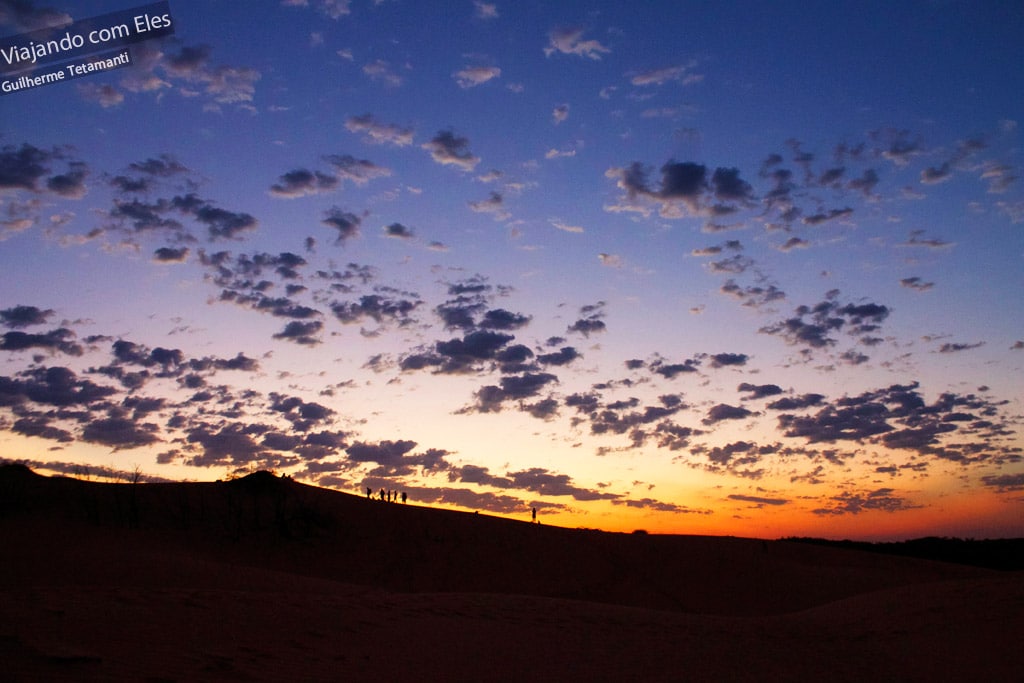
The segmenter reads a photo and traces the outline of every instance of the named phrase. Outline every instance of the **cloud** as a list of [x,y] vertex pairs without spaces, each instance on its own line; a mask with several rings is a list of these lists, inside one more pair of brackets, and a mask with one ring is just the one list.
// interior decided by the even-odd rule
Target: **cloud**
[[995,488],[999,493],[1024,491],[1024,473],[1016,474],[988,475],[982,476],[982,481],[985,486]]
[[[85,163],[69,157],[69,151],[54,147],[49,150],[39,148],[27,143],[22,143],[20,147],[8,144],[0,148],[0,190],[25,190],[35,193],[52,192],[60,196],[77,199],[85,195],[86,190],[84,182],[89,172]],[[63,173],[55,173],[53,169],[54,165],[61,162],[67,162],[68,170]]]
[[556,228],[565,232],[580,234],[585,232],[585,229],[581,226],[570,225],[558,219],[549,219],[549,223]]
[[6,0],[0,3],[0,24],[11,26],[19,32],[27,32],[45,28],[61,26],[72,23],[73,19],[70,15],[48,7],[37,7],[35,2],[28,0]]
[[486,385],[475,393],[476,403],[469,410],[481,412],[501,412],[504,401],[515,400],[522,400],[537,396],[547,385],[557,382],[558,378],[550,373],[540,373],[529,372],[519,375],[505,375],[499,381],[500,386]]
[[913,230],[910,234],[906,242],[900,244],[897,246],[919,247],[917,246],[935,249],[941,249],[952,246],[953,243],[948,242],[935,238],[925,238],[921,236],[925,234],[923,230]]
[[917,276],[911,277],[900,279],[900,286],[922,292],[927,291],[933,288],[935,283],[931,282],[926,282]]
[[836,344],[836,339],[829,335],[839,331],[844,331],[849,335],[861,335],[878,331],[891,310],[886,306],[873,303],[840,305],[836,300],[840,292],[833,290],[826,294],[826,299],[812,306],[801,306],[796,309],[796,316],[761,328],[759,332],[783,337],[788,344],[816,349],[832,346]]
[[778,498],[772,498],[739,494],[730,494],[727,498],[734,501],[752,503],[757,507],[761,507],[766,505],[777,506],[785,505],[793,501],[788,499]]
[[38,307],[27,305],[18,305],[7,309],[0,310],[0,323],[10,328],[20,328],[44,324],[56,313],[51,309],[39,309]]
[[925,152],[920,139],[911,139],[911,131],[892,129],[882,129],[869,132],[869,138],[879,146],[875,153],[888,160],[898,167],[905,167],[911,162],[913,158]]
[[178,248],[162,247],[155,250],[153,256],[154,261],[160,263],[184,263],[191,251],[186,247]]
[[952,166],[947,162],[938,167],[929,167],[921,171],[920,176],[920,182],[923,184],[932,185],[942,183],[951,179],[952,175]]
[[394,72],[389,63],[384,60],[379,59],[363,66],[362,71],[367,77],[374,81],[383,83],[390,87],[397,87],[401,86],[403,82],[403,78]]
[[638,162],[632,162],[628,167],[608,169],[605,174],[607,178],[616,180],[616,186],[625,192],[618,204],[605,206],[606,210],[614,212],[635,212],[648,215],[652,206],[658,209],[659,215],[664,218],[677,218],[700,215],[710,216],[730,214],[737,210],[736,203],[747,204],[754,199],[752,186],[740,178],[738,168],[717,168],[709,174],[708,166],[693,162],[678,162],[671,160],[660,168],[660,180],[656,183],[650,179],[651,169]]
[[72,356],[81,356],[84,351],[82,346],[74,341],[76,335],[72,330],[65,328],[59,328],[45,333],[33,334],[20,331],[10,331],[3,334],[0,343],[0,350],[13,351],[26,350],[36,348],[52,352],[58,352]]
[[[188,46],[184,44],[178,52],[164,55],[162,59],[157,59],[151,69],[158,65],[164,69],[169,77],[179,78],[189,83],[200,84],[211,103],[209,107],[215,110],[222,104],[246,104],[253,101],[255,94],[255,84],[261,77],[261,73],[248,67],[214,66],[210,65],[209,60],[212,50],[208,45]],[[136,91],[148,89],[138,80],[132,80],[130,76],[123,84],[130,90]],[[139,79],[139,74],[133,74],[135,79]]]
[[569,116],[570,108],[569,104],[560,104],[555,107],[552,112],[552,117],[555,124],[557,125],[567,120]]
[[502,221],[510,219],[512,214],[506,210],[503,195],[495,191],[491,191],[487,199],[467,203],[471,210],[477,213],[486,213],[491,215],[494,220]]
[[280,332],[273,335],[274,339],[280,339],[293,342],[302,345],[311,346],[319,344],[320,340],[315,336],[320,333],[323,327],[323,323],[319,321],[309,321],[291,320]]
[[850,514],[855,515],[865,511],[882,511],[890,513],[922,507],[913,504],[905,498],[894,495],[894,490],[890,488],[880,488],[873,491],[847,492],[830,498],[831,506],[813,510],[814,514],[821,516]]
[[395,298],[383,296],[379,294],[370,294],[361,296],[358,302],[336,302],[331,305],[331,310],[339,321],[345,324],[356,323],[368,318],[380,324],[387,321],[397,321],[401,326],[410,321],[410,316],[424,301],[414,297],[403,297]]
[[758,399],[781,394],[783,392],[782,388],[777,385],[772,384],[762,385],[755,385],[744,382],[737,386],[737,391],[742,392],[749,392],[750,396],[744,398],[754,399]]
[[983,346],[986,342],[978,342],[974,343],[943,343],[939,349],[939,353],[952,353],[975,349]]
[[407,226],[396,222],[384,227],[384,233],[387,237],[407,240],[414,239],[415,236],[413,230]]
[[467,89],[476,87],[501,76],[501,68],[494,66],[468,66],[452,74],[460,88]]
[[607,327],[602,319],[605,315],[603,310],[604,302],[599,302],[598,304],[585,306],[580,309],[580,318],[570,325],[567,329],[568,332],[575,332],[581,334],[586,337],[593,333],[600,333],[606,331]]
[[103,109],[107,109],[115,107],[123,103],[125,98],[125,94],[110,84],[100,84],[88,82],[84,83],[76,84],[76,89],[85,101],[97,104]]
[[346,448],[346,453],[349,459],[356,462],[373,462],[386,465],[395,465],[409,452],[417,446],[416,442],[408,440],[385,440],[377,443],[356,442]]
[[351,239],[359,236],[362,218],[350,212],[347,212],[337,207],[332,207],[321,221],[322,224],[337,230],[337,235],[336,244],[342,244]]
[[630,83],[637,86],[660,85],[674,81],[680,82],[685,85],[701,81],[703,77],[697,74],[687,73],[696,65],[695,61],[685,65],[678,65],[660,68],[638,73],[631,77]]
[[141,423],[115,414],[108,418],[91,420],[82,431],[81,440],[108,446],[115,450],[135,448],[152,444],[161,441],[155,434],[159,428],[154,424]]
[[556,53],[578,56],[600,61],[602,54],[609,54],[611,50],[595,40],[582,40],[585,29],[574,27],[553,29],[548,35],[549,43],[543,50],[547,58]]
[[279,181],[270,187],[270,192],[272,196],[283,198],[295,198],[329,192],[333,191],[339,187],[340,183],[337,177],[324,174],[319,171],[313,171],[306,169],[296,169],[280,176]]
[[718,368],[728,366],[745,366],[749,359],[749,355],[738,353],[720,353],[711,355],[711,367]]
[[348,154],[344,155],[327,155],[324,159],[333,166],[335,176],[342,181],[348,181],[360,186],[367,184],[371,180],[391,176],[393,172],[387,168],[379,166],[366,159],[357,159]]
[[482,0],[474,0],[474,17],[483,20],[489,20],[498,18],[499,14],[495,4],[483,2]]
[[456,136],[451,130],[442,130],[430,141],[420,146],[430,152],[435,162],[444,165],[453,165],[462,170],[467,172],[475,169],[480,160],[469,151],[469,142],[467,138]]
[[364,134],[363,140],[371,144],[387,144],[399,147],[404,147],[413,143],[413,129],[398,126],[394,124],[387,124],[379,122],[370,114],[359,116],[354,116],[347,119],[344,127],[351,132]]
[[[336,20],[351,13],[351,0],[316,0],[316,4],[319,11],[332,19]],[[282,0],[281,4],[285,6],[306,7],[310,5],[309,0]]]
[[720,403],[709,409],[707,415],[702,421],[703,424],[709,425],[726,420],[743,419],[757,414],[741,406],[733,406],[728,404]]

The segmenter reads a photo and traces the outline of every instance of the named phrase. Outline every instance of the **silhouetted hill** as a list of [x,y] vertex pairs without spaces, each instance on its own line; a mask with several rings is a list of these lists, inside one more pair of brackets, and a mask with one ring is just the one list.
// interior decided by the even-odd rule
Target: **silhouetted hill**
[[22,466],[0,466],[0,681],[54,680],[428,680],[461,681],[516,680],[1014,680],[1024,668],[1018,633],[1024,631],[1024,575],[800,542],[605,532],[559,528],[468,513],[384,502],[317,488],[262,472],[231,481],[200,483],[103,483],[37,475]]
[[407,592],[477,592],[538,595],[706,614],[766,614],[791,612],[863,592],[916,582],[976,576],[978,571],[957,566],[798,543],[710,537],[612,533],[538,525],[484,515],[384,502],[314,487],[262,472],[231,481],[200,483],[102,483],[36,475],[18,467],[0,469],[0,484],[11,503],[4,507],[7,525],[17,527],[18,522],[56,534],[74,528],[76,537],[100,530],[121,540],[125,548],[149,543],[187,550],[212,559],[256,565],[299,574]]
[[787,541],[906,557],[910,557],[1006,571],[1024,570],[1024,539],[967,539],[943,537],[926,537],[898,542],[863,542],[848,540],[834,540],[804,537],[790,537]]

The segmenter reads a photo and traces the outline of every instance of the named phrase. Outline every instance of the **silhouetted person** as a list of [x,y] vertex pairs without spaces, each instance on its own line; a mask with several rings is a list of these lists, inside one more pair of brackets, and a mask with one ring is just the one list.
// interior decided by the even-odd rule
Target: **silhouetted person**
[[370,499],[372,498],[372,489],[369,487],[367,487],[366,492],[367,498]]
[[401,499],[404,505],[405,504],[407,503],[407,493],[403,491],[401,494]]
[[379,495],[380,495],[380,500],[385,502],[386,498],[386,492],[384,488],[381,488]]
[[536,524],[537,516],[537,510],[534,506],[532,509],[532,522]]

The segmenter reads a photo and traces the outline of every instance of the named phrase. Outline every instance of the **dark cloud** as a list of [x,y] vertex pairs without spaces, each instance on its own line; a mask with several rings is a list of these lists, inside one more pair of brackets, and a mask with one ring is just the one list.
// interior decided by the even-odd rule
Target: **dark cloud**
[[911,277],[900,279],[900,286],[922,292],[927,291],[933,288],[935,283],[931,282],[926,282],[917,276]]
[[707,415],[702,421],[703,424],[708,425],[726,420],[743,419],[756,414],[754,412],[742,407],[725,404],[718,404],[709,409]]
[[947,162],[938,167],[929,167],[921,171],[920,176],[920,180],[922,184],[938,184],[949,180],[952,176],[952,168],[951,164]]
[[26,401],[55,406],[85,406],[102,401],[116,394],[116,389],[96,384],[87,379],[80,379],[71,369],[63,367],[36,367],[21,373],[21,379],[13,379],[9,377],[0,378],[0,405],[14,405]]
[[276,197],[288,199],[331,192],[339,188],[340,182],[337,177],[317,171],[301,168],[286,173],[280,176],[279,181],[270,187],[270,194]]
[[293,320],[287,324],[282,331],[273,335],[274,339],[281,339],[294,342],[298,344],[312,346],[320,343],[320,339],[315,336],[319,334],[323,327],[323,323],[319,321],[312,321],[304,322],[297,320]]
[[74,341],[76,335],[72,330],[65,328],[59,328],[48,332],[36,334],[19,331],[10,331],[3,334],[0,344],[0,350],[12,351],[25,350],[36,348],[54,352],[58,352],[73,356],[81,356],[84,352],[83,346]]
[[952,353],[975,349],[983,346],[986,342],[978,342],[974,343],[943,343],[938,350],[939,353]]
[[853,209],[849,207],[839,209],[832,209],[826,212],[821,212],[811,215],[803,217],[802,222],[806,225],[814,226],[837,219],[847,217],[853,213]]
[[337,207],[332,207],[325,215],[321,223],[336,230],[338,234],[336,244],[342,244],[350,239],[358,236],[362,219],[358,216],[350,212],[346,212]]
[[[498,412],[502,410],[504,401],[515,400],[521,400],[537,396],[547,385],[559,381],[555,375],[548,373],[536,373],[529,372],[519,375],[506,375],[499,380],[500,386],[490,385],[484,386],[475,393],[476,403],[471,407],[463,410],[466,412],[471,411],[484,412]],[[533,412],[539,412],[542,417],[548,414],[544,410],[544,406],[534,406]]]
[[728,366],[745,366],[749,359],[749,355],[738,353],[720,353],[711,355],[711,367],[718,368]]
[[846,492],[830,498],[831,505],[813,510],[814,514],[822,516],[851,514],[855,515],[861,512],[877,510],[888,512],[894,512],[918,508],[922,506],[913,504],[905,498],[894,495],[894,490],[890,488],[880,488],[873,491],[855,492]]
[[191,456],[186,458],[186,464],[199,467],[230,466],[239,467],[266,462],[267,451],[261,444],[257,443],[253,437],[256,432],[252,427],[236,423],[226,425],[219,426],[200,424],[189,429],[186,434],[185,441]]
[[910,234],[906,242],[900,244],[899,246],[917,247],[924,247],[934,249],[943,249],[952,246],[952,243],[936,238],[929,238],[921,237],[925,234],[923,230],[913,230]]
[[749,392],[750,396],[745,398],[758,399],[781,394],[783,392],[782,388],[777,385],[772,384],[762,385],[755,385],[748,383],[741,383],[736,390],[740,392]]
[[711,176],[711,187],[716,198],[723,201],[747,202],[753,199],[753,190],[749,183],[739,178],[739,168],[717,168]]
[[207,227],[208,235],[210,240],[224,239],[234,239],[242,232],[252,230],[257,227],[257,220],[252,216],[243,212],[233,212],[217,207],[208,200],[202,199],[193,194],[182,196],[176,196],[171,201],[171,205],[184,214],[190,216]]
[[581,307],[580,312],[581,317],[568,327],[566,331],[579,333],[588,338],[592,333],[600,333],[606,331],[607,327],[602,319],[605,315],[603,310],[604,301],[594,304]]
[[384,233],[386,237],[401,239],[413,239],[415,236],[412,229],[400,223],[393,223],[384,227]]
[[743,306],[754,308],[759,308],[786,298],[786,294],[774,284],[743,286],[737,283],[733,279],[729,279],[721,286],[720,291],[725,294],[741,301]]
[[331,310],[339,321],[346,324],[358,322],[368,318],[373,320],[379,324],[388,321],[396,321],[400,324],[405,324],[410,321],[410,316],[424,301],[414,297],[405,298],[384,296],[379,294],[362,295],[357,302],[338,302],[331,305]]
[[822,394],[810,393],[799,396],[782,398],[768,404],[766,407],[773,410],[794,410],[821,405],[825,398]]
[[874,189],[880,181],[878,173],[873,169],[866,169],[860,177],[851,179],[846,186],[850,189],[859,192],[866,198],[872,198]]
[[11,189],[17,189],[35,192],[41,191],[40,182],[50,172],[50,164],[62,156],[59,150],[44,150],[24,142],[20,147],[5,144],[0,150],[0,190]]
[[269,409],[280,414],[291,423],[293,428],[299,432],[309,432],[313,427],[327,425],[335,414],[334,410],[315,402],[307,402],[297,397],[272,393],[268,396],[271,400]]
[[509,473],[508,477],[512,483],[512,488],[527,490],[541,495],[552,496],[569,496],[578,501],[613,500],[622,497],[617,494],[586,489],[576,486],[570,476],[563,474],[555,474],[544,468],[530,468],[530,469]]
[[679,375],[698,372],[697,368],[700,366],[700,361],[696,359],[687,359],[681,363],[667,363],[662,359],[658,359],[648,364],[648,368],[652,372],[668,379],[673,379]]
[[464,137],[457,136],[450,130],[442,130],[432,139],[420,147],[430,152],[435,162],[444,165],[452,165],[464,171],[473,171],[481,160],[469,151],[469,140]]
[[995,488],[999,493],[1024,491],[1024,473],[1016,474],[988,475],[982,477],[982,481],[985,486]]
[[773,498],[757,496],[753,496],[740,494],[730,494],[727,498],[734,501],[752,503],[757,507],[761,507],[766,505],[775,506],[785,505],[793,501],[782,498]]
[[0,323],[10,328],[14,329],[37,325],[45,324],[55,313],[52,309],[39,309],[38,307],[26,305],[19,305],[6,309],[0,311]]
[[500,330],[510,330],[522,328],[529,324],[531,316],[511,312],[504,309],[492,309],[487,311],[479,324],[481,328]]
[[75,440],[73,435],[69,431],[52,425],[50,417],[43,415],[33,415],[16,419],[10,429],[14,432],[26,436],[42,438],[62,443],[71,443]]
[[545,354],[541,354],[537,356],[537,361],[544,365],[551,365],[560,366],[567,365],[582,356],[574,347],[566,346],[556,352]]
[[377,443],[356,442],[346,448],[346,453],[349,459],[355,462],[372,462],[384,465],[397,465],[407,453],[416,447],[416,442],[408,440],[385,440]]
[[89,422],[82,431],[81,440],[108,446],[116,450],[135,448],[152,444],[161,441],[157,435],[158,428],[155,424],[140,423],[136,420],[116,415],[101,419],[95,419]]
[[840,305],[836,300],[840,292],[833,290],[826,295],[826,299],[813,306],[801,306],[796,309],[796,316],[774,324],[760,328],[760,332],[780,336],[789,344],[814,348],[821,348],[834,345],[837,341],[829,335],[842,330],[851,335],[861,335],[877,331],[890,312],[889,308],[883,305],[873,303]]
[[89,169],[82,161],[70,161],[69,170],[65,173],[54,175],[47,179],[46,186],[48,190],[63,197],[77,199],[84,197],[87,192],[85,181],[89,174]]
[[36,2],[29,0],[4,0],[0,5],[0,24],[11,26],[20,32],[27,32],[45,28],[61,26],[71,23],[73,19],[70,15],[48,7],[39,7]]
[[186,247],[179,248],[163,247],[154,251],[154,261],[161,263],[180,263],[185,261],[191,250]]

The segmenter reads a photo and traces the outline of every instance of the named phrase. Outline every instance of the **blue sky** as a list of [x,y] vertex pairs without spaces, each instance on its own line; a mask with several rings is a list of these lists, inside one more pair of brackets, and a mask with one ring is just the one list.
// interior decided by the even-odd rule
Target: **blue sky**
[[[137,467],[153,478],[211,479],[262,467],[349,492],[384,487],[408,490],[413,501],[524,517],[533,506],[551,523],[612,529],[770,536],[801,534],[880,538],[930,534],[1019,536],[1024,475],[1021,429],[1024,345],[1024,194],[1020,180],[1024,11],[1012,3],[512,3],[307,0],[303,2],[170,2],[175,35],[132,46],[133,67],[0,96],[0,250],[5,268],[0,293],[0,454],[51,471],[117,475]],[[0,1],[4,36],[129,8],[114,2],[44,2]]]

